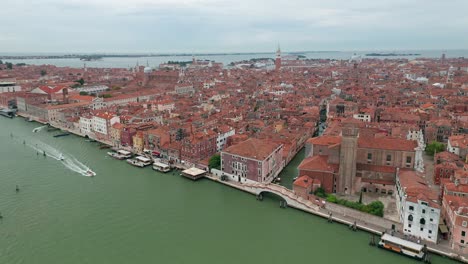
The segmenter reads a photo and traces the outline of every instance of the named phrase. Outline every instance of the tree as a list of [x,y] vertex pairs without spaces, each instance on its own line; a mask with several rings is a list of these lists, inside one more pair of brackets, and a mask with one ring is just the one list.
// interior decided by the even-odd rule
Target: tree
[[45,76],[47,74],[46,70],[42,69],[40,72],[41,77],[42,76]]
[[320,187],[319,187],[315,190],[314,195],[315,195],[319,197],[326,198],[327,196],[324,188]]
[[79,78],[81,79],[74,81],[80,84],[81,86],[84,85],[85,82],[83,78]]
[[6,62],[7,68],[7,69],[11,69],[9,70],[13,69],[13,64],[9,62]]
[[176,141],[180,141],[185,137],[185,133],[183,129],[181,128],[179,128],[176,132]]
[[2,62],[4,61],[0,60],[0,65],[4,63]]
[[220,169],[221,162],[221,158],[219,154],[216,154],[212,156],[209,160],[209,167],[210,169],[214,168],[216,169]]
[[433,141],[433,142],[427,145],[425,150],[428,155],[433,156],[437,153],[444,151],[445,147],[446,146],[442,143]]
[[78,94],[83,95],[89,95],[89,93],[85,91],[82,91]]

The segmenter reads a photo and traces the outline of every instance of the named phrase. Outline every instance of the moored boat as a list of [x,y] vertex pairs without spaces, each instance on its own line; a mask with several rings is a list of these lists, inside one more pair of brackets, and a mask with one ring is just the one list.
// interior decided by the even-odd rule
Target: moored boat
[[379,247],[398,253],[414,258],[421,260],[423,259],[426,253],[423,245],[409,241],[384,233],[381,238],[378,244]]
[[166,164],[156,161],[155,163],[154,161],[152,168],[155,170],[166,173],[167,171],[168,173],[171,169],[170,165]]
[[149,158],[142,156],[139,156],[135,157],[135,159],[136,160],[142,163],[144,167],[145,166],[148,166],[152,164],[152,160]]
[[134,159],[129,159],[125,160],[130,164],[137,167],[141,167],[141,168],[145,167],[145,164],[142,162],[138,160]]
[[132,157],[132,153],[128,151],[124,150],[116,150],[118,151],[107,152],[108,155],[112,157],[120,160],[127,159],[131,158]]
[[66,132],[64,133],[62,133],[54,135],[53,137],[61,137],[70,135],[70,133]]
[[16,114],[17,113],[13,110],[5,108],[1,108],[3,109],[0,109],[0,115],[2,115],[9,118],[13,118]]

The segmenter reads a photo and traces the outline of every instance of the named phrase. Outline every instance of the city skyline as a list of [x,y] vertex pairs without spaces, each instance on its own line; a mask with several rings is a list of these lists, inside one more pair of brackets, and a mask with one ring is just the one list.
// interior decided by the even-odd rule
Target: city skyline
[[0,50],[4,53],[39,52],[124,53],[179,53],[266,52],[272,50],[279,42],[285,51],[400,50],[448,50],[461,49],[468,45],[468,18],[462,14],[468,7],[468,2],[454,1],[450,4],[434,1],[360,1],[356,2],[330,1],[323,3],[316,1],[297,1],[293,3],[276,1],[223,1],[201,0],[171,1],[163,0],[111,1],[107,0],[91,1],[69,1],[65,4],[55,0],[41,0],[34,3],[8,2],[3,4],[0,13],[0,22],[5,26],[0,29]]

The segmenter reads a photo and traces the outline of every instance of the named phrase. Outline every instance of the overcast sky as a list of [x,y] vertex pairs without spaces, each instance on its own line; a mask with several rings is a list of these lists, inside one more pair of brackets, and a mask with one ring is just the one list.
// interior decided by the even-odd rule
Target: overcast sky
[[468,49],[468,0],[268,0],[51,0],[0,0],[0,52],[185,52],[189,53],[212,52],[254,52],[275,50],[278,43],[286,51],[332,50],[394,50],[417,49]]

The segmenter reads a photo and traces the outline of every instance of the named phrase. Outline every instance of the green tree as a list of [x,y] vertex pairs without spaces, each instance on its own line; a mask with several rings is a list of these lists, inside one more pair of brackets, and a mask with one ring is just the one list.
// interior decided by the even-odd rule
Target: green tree
[[81,78],[75,81],[75,82],[79,83],[81,86],[84,85],[85,82],[83,78]]
[[42,69],[40,72],[41,77],[42,76],[45,76],[47,74],[46,70]]
[[434,141],[427,145],[425,150],[427,154],[433,156],[437,153],[441,152],[445,150],[445,145],[442,143]]
[[326,198],[327,196],[325,191],[324,188],[320,187],[316,189],[314,193],[314,195],[318,196],[319,197]]
[[216,169],[220,169],[221,161],[221,156],[218,154],[216,154],[212,156],[209,160],[209,167],[210,169],[214,168]]
[[82,91],[78,94],[83,95],[89,95],[89,93],[85,91]]
[[7,68],[7,69],[11,69],[9,70],[13,69],[13,64],[9,62],[6,62]]
[[185,137],[185,133],[183,129],[181,128],[179,128],[176,132],[176,141],[180,141]]
[[0,65],[4,63],[2,62],[4,61],[0,60]]

